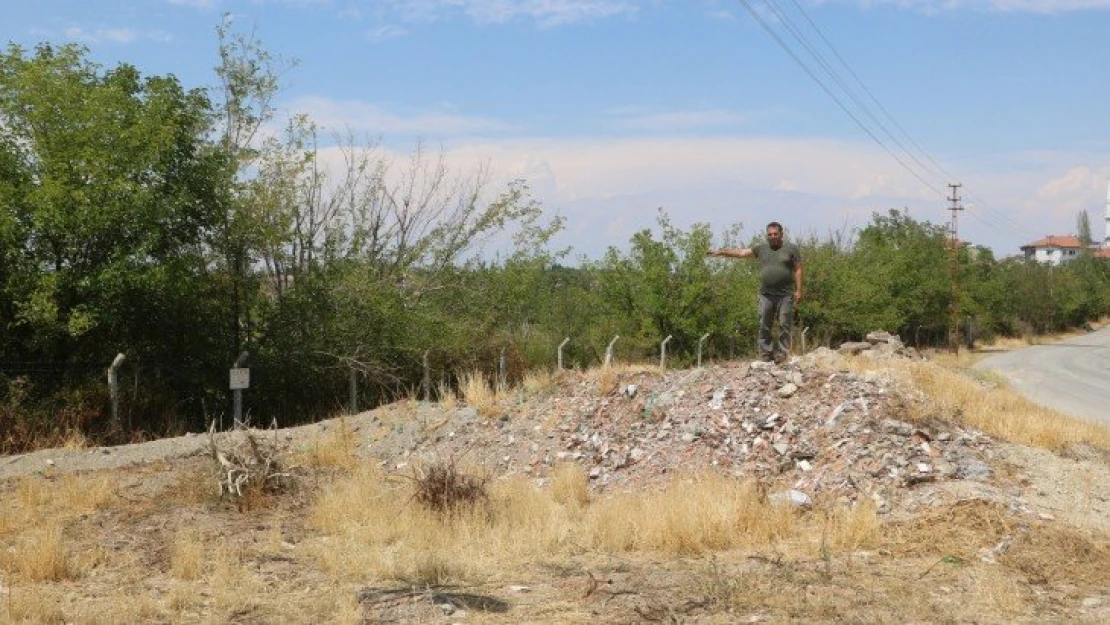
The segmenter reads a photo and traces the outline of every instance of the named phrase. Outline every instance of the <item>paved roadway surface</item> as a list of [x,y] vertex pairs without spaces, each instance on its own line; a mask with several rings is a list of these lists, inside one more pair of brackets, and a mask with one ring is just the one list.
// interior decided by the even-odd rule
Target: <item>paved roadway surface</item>
[[1039,404],[1078,417],[1096,421],[1110,425],[1110,326],[1079,337],[1052,344],[1032,346],[988,356],[977,363],[974,367],[995,371],[1003,375],[1010,381],[1012,388]]

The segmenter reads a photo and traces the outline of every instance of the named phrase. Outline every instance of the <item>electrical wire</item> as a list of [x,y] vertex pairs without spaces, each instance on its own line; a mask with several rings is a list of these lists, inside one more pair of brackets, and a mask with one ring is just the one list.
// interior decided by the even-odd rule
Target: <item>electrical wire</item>
[[939,196],[944,196],[944,192],[923,177],[888,146],[865,124],[842,101],[814,72],[766,21],[754,8],[749,0],[739,0],[764,29],[791,57],[821,88],[837,105],[848,116],[877,144],[887,152],[895,161],[920,182]]
[[[899,132],[905,143],[878,117],[817,48],[783,8],[774,0],[764,0],[767,10],[816,63],[818,67],[879,130],[875,132],[849,107],[801,56],[771,25],[750,0],[740,0],[749,13],[776,42],[831,99],[846,114],[880,147],[915,178],[940,197],[947,196],[937,185],[925,177],[934,178],[944,183],[944,175],[949,180],[958,178],[949,172],[918,143],[878,99],[797,0],[790,0],[796,10],[872,103]],[[965,208],[972,217],[993,228],[1004,227],[1027,234],[1036,235],[984,201],[964,193],[975,202]],[[904,158],[877,136],[878,131],[902,152]],[[919,169],[910,166],[911,160]]]

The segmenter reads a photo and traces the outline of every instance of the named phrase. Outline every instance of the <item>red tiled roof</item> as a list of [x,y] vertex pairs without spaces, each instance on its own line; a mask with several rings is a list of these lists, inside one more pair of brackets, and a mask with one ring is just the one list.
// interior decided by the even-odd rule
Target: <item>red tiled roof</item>
[[1024,250],[1030,248],[1071,248],[1078,249],[1082,247],[1078,237],[1073,235],[1050,235],[1046,237],[1028,244],[1023,245],[1020,249]]
[[1110,247],[1105,248],[1099,248],[1095,250],[1093,256],[1096,258],[1106,259],[1110,259]]

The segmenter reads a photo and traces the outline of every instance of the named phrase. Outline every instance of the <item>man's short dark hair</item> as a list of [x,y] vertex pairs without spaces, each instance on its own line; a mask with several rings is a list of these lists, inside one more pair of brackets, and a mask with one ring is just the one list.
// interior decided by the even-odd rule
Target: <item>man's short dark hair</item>
[[781,234],[783,231],[783,227],[778,221],[774,221],[769,223],[766,227],[767,230],[773,229],[777,229]]

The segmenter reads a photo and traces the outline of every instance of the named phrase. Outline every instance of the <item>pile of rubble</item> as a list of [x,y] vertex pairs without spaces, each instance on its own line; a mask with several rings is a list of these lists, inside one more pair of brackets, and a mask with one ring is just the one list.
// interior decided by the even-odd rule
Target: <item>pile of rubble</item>
[[921,359],[920,355],[915,348],[905,346],[898,336],[884,331],[875,331],[867,334],[864,341],[856,342],[846,342],[840,345],[837,351],[844,355],[863,355],[867,357],[878,359],[888,359],[896,357],[915,359]]
[[[663,480],[675,472],[711,469],[761,480],[770,490],[784,493],[802,506],[819,497],[851,501],[870,496],[884,509],[892,490],[937,480],[986,479],[991,472],[984,460],[992,444],[990,437],[932,414],[922,400],[904,394],[886,374],[855,374],[834,365],[842,357],[830,350],[819,350],[784,365],[760,362],[727,363],[693,370],[559,373],[552,388],[533,397],[518,396],[502,402],[499,415],[479,415],[471,408],[456,409],[430,437],[411,436],[403,446],[375,445],[372,450],[395,468],[403,467],[416,455],[462,458],[494,469],[498,475],[525,474],[544,482],[556,464],[572,461],[584,467],[596,489],[635,489]],[[881,357],[917,357],[891,335],[868,336],[867,349],[842,345],[841,353],[873,353]]]

